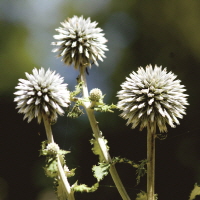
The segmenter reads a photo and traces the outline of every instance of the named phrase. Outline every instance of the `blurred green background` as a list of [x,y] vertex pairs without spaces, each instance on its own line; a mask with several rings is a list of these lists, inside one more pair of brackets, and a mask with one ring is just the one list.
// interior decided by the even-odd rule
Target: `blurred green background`
[[[68,17],[75,15],[87,17],[91,17],[91,20],[99,22],[99,27],[103,28],[108,44],[109,52],[105,52],[107,57],[99,67],[93,66],[89,73],[88,80],[89,90],[96,87],[100,88],[105,95],[105,103],[117,103],[116,93],[120,90],[120,85],[131,72],[141,66],[145,67],[148,63],[160,65],[175,73],[182,82],[186,86],[190,105],[187,109],[187,114],[180,122],[176,129],[168,128],[168,136],[166,140],[158,140],[156,144],[156,192],[161,200],[187,200],[195,182],[200,183],[200,149],[199,122],[200,106],[199,102],[200,92],[199,86],[200,80],[200,0],[194,0],[137,0],[50,0],[42,0],[38,1],[30,0],[0,0],[1,39],[0,58],[1,69],[0,78],[1,127],[0,152],[0,200],[55,200],[56,198],[52,189],[52,180],[45,177],[42,167],[45,159],[39,156],[40,142],[46,139],[43,125],[38,125],[35,120],[28,124],[27,121],[23,121],[23,115],[16,113],[13,93],[19,78],[25,78],[24,72],[31,72],[34,67],[40,67],[49,68],[56,71],[65,77],[65,82],[69,84],[69,89],[73,91],[78,73],[71,67],[67,67],[51,53],[53,37],[56,33],[54,29],[59,27],[61,22]],[[71,183],[77,181],[91,186],[95,181],[92,175],[91,167],[98,162],[98,158],[92,154],[89,141],[93,135],[85,115],[75,120],[60,116],[57,124],[53,126],[55,141],[64,149],[72,151],[66,156],[68,167],[77,169],[75,178],[70,179]],[[101,129],[109,143],[111,156],[119,156],[128,158],[137,162],[146,158],[146,131],[132,130],[125,125],[125,121],[118,116],[120,112],[116,110],[114,114],[101,113],[96,115]],[[132,200],[138,192],[146,189],[146,177],[142,178],[141,183],[136,187],[135,171],[130,165],[122,164],[116,167]],[[116,200],[121,199],[110,177],[108,175],[101,183],[99,190],[94,193],[86,194],[76,193],[76,199],[89,200],[97,199]]]

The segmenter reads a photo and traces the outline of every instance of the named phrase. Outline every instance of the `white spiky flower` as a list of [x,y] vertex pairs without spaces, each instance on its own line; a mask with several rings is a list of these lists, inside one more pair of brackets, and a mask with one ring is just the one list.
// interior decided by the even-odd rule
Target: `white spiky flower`
[[74,65],[75,69],[77,69],[81,66],[86,66],[84,67],[91,66],[91,62],[98,66],[97,60],[103,61],[103,58],[105,58],[105,53],[103,52],[108,50],[105,44],[107,41],[102,32],[102,29],[96,27],[98,23],[96,22],[91,22],[90,18],[84,19],[83,16],[79,17],[75,16],[68,19],[61,23],[62,27],[55,29],[59,34],[58,35],[54,35],[54,39],[59,40],[56,42],[52,42],[52,45],[58,46],[51,51],[55,52],[59,52],[58,57],[62,56],[62,61],[67,65]]
[[23,79],[19,79],[19,84],[15,87],[18,91],[14,93],[16,96],[14,100],[17,104],[17,108],[19,109],[19,113],[25,113],[24,119],[28,118],[29,123],[34,117],[38,119],[38,123],[41,123],[43,114],[47,115],[49,119],[52,123],[57,120],[57,114],[62,115],[65,113],[61,107],[68,107],[70,102],[69,100],[70,94],[67,88],[67,84],[63,84],[64,80],[59,74],[55,74],[56,72],[49,69],[45,72],[44,68],[38,69],[35,68],[32,70],[33,74],[24,73],[28,80]]
[[132,128],[134,128],[138,125],[140,125],[140,130],[150,125],[152,132],[156,127],[156,123],[159,128],[160,132],[167,132],[166,124],[168,124],[172,127],[175,127],[174,123],[179,124],[178,118],[182,118],[185,113],[185,105],[188,105],[187,98],[188,95],[183,93],[187,90],[180,84],[181,80],[175,80],[177,76],[171,72],[167,73],[166,69],[162,69],[162,67],[155,66],[154,68],[150,65],[145,68],[140,67],[137,72],[133,72],[130,74],[130,78],[127,77],[125,82],[121,84],[122,90],[118,92],[117,96],[119,99],[118,108],[123,111],[120,115],[123,119],[128,119],[127,125],[132,124]]

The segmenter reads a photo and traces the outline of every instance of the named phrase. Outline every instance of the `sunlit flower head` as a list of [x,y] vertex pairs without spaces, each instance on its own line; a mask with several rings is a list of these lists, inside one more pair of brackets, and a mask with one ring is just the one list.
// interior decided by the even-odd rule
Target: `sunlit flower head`
[[77,69],[80,67],[85,67],[89,66],[93,63],[98,66],[97,59],[102,61],[105,56],[104,51],[108,50],[105,44],[107,41],[102,32],[102,29],[96,27],[98,23],[96,22],[91,22],[90,18],[84,19],[83,16],[79,17],[75,16],[71,18],[69,18],[60,24],[63,26],[55,30],[60,34],[54,35],[54,39],[59,40],[56,42],[52,42],[52,45],[58,46],[51,51],[55,52],[59,52],[58,57],[62,56],[62,61],[67,65],[74,65],[75,69]]
[[17,104],[18,112],[25,114],[24,119],[28,118],[29,123],[34,117],[38,119],[38,123],[41,123],[43,115],[47,115],[51,123],[57,120],[57,114],[62,115],[65,113],[61,107],[68,107],[70,102],[69,100],[70,94],[67,88],[67,84],[63,84],[63,78],[61,78],[59,74],[55,74],[55,70],[54,72],[49,69],[45,72],[44,68],[39,69],[39,70],[35,68],[32,70],[33,74],[25,73],[27,80],[23,79],[19,79],[19,84],[15,87],[18,91],[14,93],[16,96],[14,100]]
[[185,105],[188,105],[187,98],[188,95],[183,93],[187,90],[180,84],[181,80],[175,80],[177,76],[171,72],[167,73],[166,69],[162,69],[162,67],[155,66],[154,69],[151,65],[147,65],[145,69],[140,67],[137,72],[131,72],[130,77],[127,77],[125,82],[121,84],[122,90],[118,92],[117,96],[119,99],[118,108],[123,111],[120,115],[123,118],[128,120],[126,125],[132,124],[132,129],[139,125],[141,130],[149,125],[152,131],[154,131],[157,125],[161,133],[162,132],[167,132],[167,128],[166,124],[168,124],[172,127],[175,127],[175,124],[179,124],[178,118],[182,118],[185,113]]

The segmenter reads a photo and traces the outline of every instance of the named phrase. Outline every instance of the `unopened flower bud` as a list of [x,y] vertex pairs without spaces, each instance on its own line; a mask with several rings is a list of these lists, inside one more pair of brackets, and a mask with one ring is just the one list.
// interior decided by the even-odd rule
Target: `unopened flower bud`
[[96,88],[94,90],[93,88],[90,92],[90,97],[89,97],[91,101],[93,101],[98,102],[102,97],[102,91],[100,89]]
[[46,147],[49,152],[49,153],[56,154],[58,153],[60,149],[58,145],[55,143],[51,143],[46,146],[48,147]]

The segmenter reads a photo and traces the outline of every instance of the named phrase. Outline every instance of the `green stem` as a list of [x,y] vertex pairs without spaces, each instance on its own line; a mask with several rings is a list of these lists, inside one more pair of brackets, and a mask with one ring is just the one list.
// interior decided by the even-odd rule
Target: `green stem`
[[[102,134],[99,128],[98,123],[95,118],[94,111],[94,110],[90,108],[91,106],[90,102],[86,101],[84,102],[83,102],[91,127],[95,138],[99,145],[99,147],[106,163],[107,163],[111,164],[111,165],[109,171],[114,182],[123,200],[130,200],[130,198],[127,193],[122,183],[115,167],[115,166],[110,163],[112,163],[112,160],[108,151],[105,143],[103,139]],[[80,67],[80,76],[81,80],[83,83],[83,98],[88,98],[89,94],[88,93],[87,83],[85,75],[85,69],[84,67]]]
[[[58,170],[60,177],[61,180],[66,191],[66,192],[68,199],[69,200],[75,200],[74,195],[74,194],[71,190],[71,188],[64,171],[60,161],[59,155],[58,157]],[[48,116],[44,114],[43,115],[43,119],[46,132],[48,143],[54,143],[54,142],[51,126],[49,122]]]
[[49,122],[48,116],[44,114],[43,115],[43,120],[46,132],[48,143],[54,143],[54,141],[52,131],[51,126]]
[[[147,128],[147,200],[155,200],[155,195],[154,197],[155,191],[155,142],[156,130],[156,126],[155,124],[151,126],[150,123]],[[153,131],[151,130],[152,126],[154,126]]]

